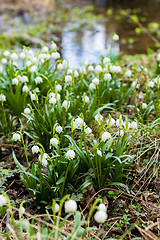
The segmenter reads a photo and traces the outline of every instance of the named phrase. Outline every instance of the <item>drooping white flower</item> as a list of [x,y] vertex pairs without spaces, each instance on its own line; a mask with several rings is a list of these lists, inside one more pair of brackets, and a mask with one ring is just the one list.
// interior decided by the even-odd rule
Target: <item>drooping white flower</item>
[[79,74],[77,70],[74,70],[74,76],[75,78],[79,76]]
[[103,63],[106,64],[107,64],[111,61],[110,58],[106,57],[103,59]]
[[[56,94],[52,92],[50,92],[48,96],[50,98],[50,102],[49,100],[50,103],[55,103],[55,101],[59,101],[61,97],[59,93]],[[54,99],[51,100],[52,97]]]
[[31,66],[32,62],[29,60],[28,60],[25,65],[28,67]]
[[92,129],[90,127],[86,127],[88,128],[85,128],[84,132],[87,134],[88,134],[92,133]]
[[6,96],[4,94],[0,94],[0,101],[4,102],[5,100],[6,102]]
[[92,81],[93,84],[95,85],[99,85],[99,79],[98,78],[94,78]]
[[68,63],[66,59],[64,59],[62,63],[63,65],[63,69],[66,69],[68,67]]
[[59,58],[60,58],[60,56],[59,52],[53,52],[51,55],[51,57],[55,59],[55,60]]
[[100,210],[99,212],[98,210],[94,216],[95,221],[99,223],[104,223],[107,218],[107,213],[105,212]]
[[24,82],[28,82],[28,77],[24,75],[22,76],[18,75],[20,76],[18,76],[20,81],[24,83]]
[[131,77],[132,74],[131,70],[127,70],[125,73],[125,77]]
[[40,152],[40,150],[39,146],[35,145],[31,147],[33,148],[31,149],[33,154],[36,153]]
[[99,203],[98,209],[99,211],[103,211],[106,212],[107,210],[107,206],[106,208],[105,204],[101,203],[100,205]]
[[160,61],[160,52],[157,56],[157,60]]
[[32,59],[32,63],[35,63],[33,64],[37,63],[38,59],[37,57],[33,57]]
[[29,90],[29,89],[27,85],[24,85],[22,89],[22,92],[28,92]]
[[40,155],[39,156],[38,158],[39,160],[42,164],[43,166],[47,166],[48,162],[47,160],[49,157],[47,153],[44,153]]
[[42,48],[42,52],[48,52],[49,50],[47,46],[45,46]]
[[4,72],[3,71],[3,65],[0,65],[0,73]]
[[57,126],[56,126],[55,130],[57,133],[61,133],[63,130],[63,128],[59,125]]
[[4,58],[5,57],[9,57],[10,56],[10,52],[7,50],[6,49],[3,53]]
[[102,72],[103,70],[101,66],[102,65],[97,65],[95,68],[95,72],[96,74]]
[[122,130],[121,129],[119,133],[121,137],[124,135],[124,131]]
[[7,204],[7,198],[1,194],[0,195],[0,207],[2,207],[2,206]]
[[94,70],[94,67],[91,65],[88,66],[88,71],[91,72]]
[[87,103],[89,102],[89,97],[88,96],[84,96],[84,98],[82,95],[82,100],[84,100],[86,104]]
[[120,66],[110,65],[110,71],[114,73],[118,73],[121,72],[121,67]]
[[72,200],[67,200],[69,201],[66,201],[64,206],[65,208],[65,212],[68,213],[75,212],[77,209],[77,205],[76,201]]
[[75,119],[75,123],[77,127],[82,127],[84,124],[84,122],[82,118],[79,117]]
[[113,126],[115,124],[115,120],[112,118],[109,120],[108,118],[107,121],[106,121],[108,125],[109,123],[109,126]]
[[25,114],[29,115],[31,112],[30,108],[25,108],[24,111]]
[[38,66],[34,65],[30,67],[29,71],[32,73],[36,72],[37,68],[37,67]]
[[23,52],[21,52],[19,56],[21,59],[25,59],[26,57],[25,53]]
[[59,212],[59,204],[56,203],[54,207],[54,209],[55,213]]
[[50,144],[54,146],[57,146],[58,144],[59,143],[57,138],[51,138],[50,140]]
[[119,35],[115,34],[112,36],[113,41],[118,41],[119,39]]
[[96,85],[92,82],[91,84],[90,82],[89,88],[92,89],[96,89]]
[[112,138],[110,133],[106,131],[106,133],[105,131],[102,135],[102,141],[105,141],[111,138]]
[[147,104],[146,103],[142,103],[142,109],[146,109],[147,108]]
[[34,53],[32,49],[28,49],[27,51],[27,55],[28,54],[31,59],[33,55],[34,57]]
[[51,45],[51,49],[53,49],[57,50],[57,45],[54,41]]
[[67,75],[72,74],[73,74],[73,69],[68,69],[67,71]]
[[45,59],[44,61],[44,54],[42,53],[41,52],[38,56],[38,61],[39,59],[41,63],[44,63]]
[[14,133],[13,136],[13,140],[16,141],[20,141],[21,139],[21,135],[17,133]]
[[133,129],[137,129],[138,127],[138,123],[135,121],[134,120],[131,124],[131,128]]
[[157,83],[160,84],[160,77],[157,77],[152,80],[157,84]]
[[62,104],[63,108],[64,107],[67,111],[70,106],[70,101],[66,100],[64,100]]
[[97,149],[97,155],[101,156],[102,158],[102,154],[101,150]]
[[96,114],[94,118],[95,118],[96,121],[100,124],[103,119],[103,116],[99,113],[97,114]]
[[111,74],[109,73],[105,73],[104,75],[104,79],[110,81],[112,78]]
[[37,87],[33,90],[37,93],[41,92],[40,91],[38,87]]
[[35,79],[35,83],[38,84],[43,82],[43,81],[41,77],[36,77]]
[[4,57],[1,61],[2,64],[5,65],[7,64],[7,59],[5,58]]
[[56,103],[56,98],[55,97],[51,97],[49,100],[49,103],[54,104]]
[[62,89],[62,86],[59,84],[56,85],[56,89],[59,93]]
[[123,125],[127,130],[130,129],[131,125],[130,122],[126,121],[122,123],[124,124]]
[[152,81],[149,81],[147,85],[149,85],[147,86],[153,88],[155,85],[156,84]]
[[73,121],[72,126],[73,130],[77,129],[77,124],[76,126],[75,121]]
[[13,78],[15,79],[12,79],[12,84],[14,85],[18,85],[18,81],[19,82],[17,78]]
[[116,126],[118,126],[118,127],[123,125],[123,121],[122,118],[120,122],[120,119],[117,119],[116,122]]
[[16,54],[15,52],[10,55],[11,60],[17,60],[18,58],[17,52]]
[[32,92],[30,96],[31,100],[35,101],[33,100],[36,100],[36,95],[33,93]]
[[57,66],[57,70],[61,71],[61,69],[62,71],[64,67],[62,63],[59,63]]
[[25,213],[25,209],[22,205],[21,208],[19,210],[20,214],[24,214]]
[[72,150],[68,150],[65,156],[65,158],[71,159],[75,158],[75,152]]
[[66,83],[71,82],[72,82],[72,76],[70,75],[66,75],[65,78],[65,82],[68,82]]

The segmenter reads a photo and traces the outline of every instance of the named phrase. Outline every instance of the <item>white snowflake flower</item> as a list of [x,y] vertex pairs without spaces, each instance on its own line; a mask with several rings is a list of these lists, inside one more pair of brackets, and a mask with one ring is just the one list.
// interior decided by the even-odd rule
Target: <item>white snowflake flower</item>
[[67,213],[71,213],[76,211],[77,209],[77,205],[76,201],[72,200],[67,200],[69,201],[66,201],[64,206],[65,208],[65,212]]
[[75,152],[72,150],[68,150],[65,156],[65,158],[71,159],[75,158]]
[[40,150],[39,146],[35,145],[31,147],[33,148],[31,149],[33,154],[36,153],[40,152]]
[[106,133],[105,131],[102,135],[102,141],[105,141],[111,138],[112,138],[110,133],[106,131]]

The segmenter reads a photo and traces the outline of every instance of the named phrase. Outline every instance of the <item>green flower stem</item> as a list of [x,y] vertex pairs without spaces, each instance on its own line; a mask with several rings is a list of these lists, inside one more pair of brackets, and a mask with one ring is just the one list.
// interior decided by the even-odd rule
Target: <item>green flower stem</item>
[[90,211],[89,212],[87,220],[85,227],[85,230],[89,225],[89,224],[91,217],[92,216],[94,211],[95,211],[96,207],[96,206],[98,203],[102,203],[102,199],[96,199],[95,202],[94,202],[92,207]]
[[15,228],[16,228],[16,224],[15,221],[14,216],[11,205],[10,200],[7,194],[5,192],[4,195],[6,198],[7,199],[7,203],[9,210],[12,221],[12,223],[14,227]]
[[4,104],[2,100],[1,102],[2,106],[2,110],[4,118],[5,125],[6,129],[8,124],[7,123],[6,112],[5,114]]
[[82,144],[84,132],[83,127],[81,127],[81,131],[80,144],[80,150],[82,150]]
[[54,90],[51,82],[44,74],[40,73],[39,75],[43,77],[45,79],[46,79],[52,91],[54,92]]
[[28,157],[25,144],[24,141],[23,135],[20,131],[19,133],[21,136],[24,149],[27,163],[28,167],[28,171],[30,172],[30,169]]
[[66,170],[65,176],[61,190],[61,198],[64,194],[64,190],[67,177],[69,171],[72,165],[72,160],[70,160],[68,166]]
[[99,171],[100,165],[99,167],[98,160],[99,160],[97,156],[95,156],[96,167],[97,175],[96,173],[98,182],[98,185],[99,189],[101,184],[100,183],[100,176]]

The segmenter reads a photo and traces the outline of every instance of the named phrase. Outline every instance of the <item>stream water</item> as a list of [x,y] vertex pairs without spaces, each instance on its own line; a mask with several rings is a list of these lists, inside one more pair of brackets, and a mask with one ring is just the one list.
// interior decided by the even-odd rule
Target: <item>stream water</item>
[[[121,54],[131,54],[146,53],[147,48],[151,47],[155,49],[155,44],[151,38],[146,34],[141,34],[137,35],[135,32],[135,28],[138,27],[137,24],[132,24],[129,18],[124,18],[120,16],[119,12],[120,8],[125,10],[129,9],[130,15],[138,14],[141,18],[143,26],[147,28],[149,23],[154,22],[160,23],[160,2],[152,0],[130,1],[118,1],[114,0],[110,1],[101,0],[97,5],[95,12],[95,14],[102,14],[102,21],[98,23],[95,23],[93,28],[89,30],[85,28],[80,29],[75,31],[62,31],[62,57],[68,59],[70,63],[70,67],[76,68],[82,65],[83,59],[87,60],[91,64],[99,62],[101,55],[107,55],[110,48],[110,41],[111,35],[114,31],[119,35],[120,39],[119,41],[114,43],[114,49],[118,52],[120,49]],[[80,1],[66,1],[68,7],[78,6],[80,3]],[[151,33],[156,37],[160,39],[160,37],[155,34],[160,29],[159,27],[153,31],[150,29]],[[91,3],[91,1],[82,1],[83,6],[88,3]],[[108,16],[108,11],[112,11],[112,15]]]

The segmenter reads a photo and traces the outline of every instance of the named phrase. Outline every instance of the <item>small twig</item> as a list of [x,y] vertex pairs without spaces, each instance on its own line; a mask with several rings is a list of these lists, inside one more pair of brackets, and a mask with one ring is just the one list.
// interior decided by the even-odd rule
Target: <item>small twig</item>
[[149,205],[160,210],[160,207],[155,206],[152,204],[142,199],[140,199],[140,198],[130,194],[128,194],[120,190],[115,189],[111,188],[104,188],[100,190],[93,195],[88,202],[86,206],[83,210],[82,213],[86,210],[90,203],[94,198],[96,195],[103,191],[109,191],[107,190],[116,191],[122,194],[123,196],[123,194],[129,197],[134,198],[132,200],[134,199],[138,201],[142,201],[141,202]]

